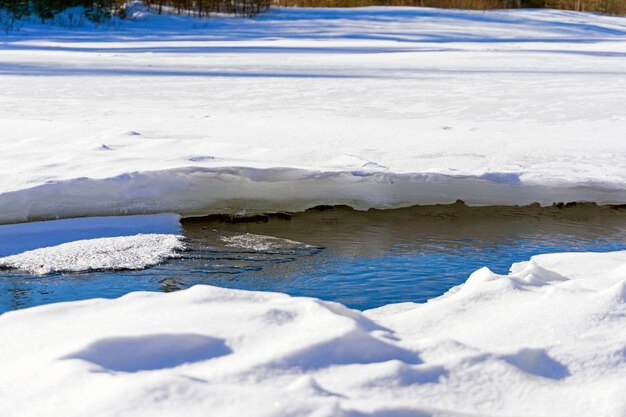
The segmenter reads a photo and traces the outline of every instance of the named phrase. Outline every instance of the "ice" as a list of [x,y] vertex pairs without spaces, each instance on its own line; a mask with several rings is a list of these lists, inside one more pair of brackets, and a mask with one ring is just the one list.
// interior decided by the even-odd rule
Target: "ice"
[[254,19],[213,18],[209,20],[137,12],[141,17],[117,27],[66,29],[27,22],[20,31],[3,36],[0,60],[0,224],[65,217],[175,212],[184,216],[224,213],[302,210],[319,204],[346,204],[361,209],[455,202],[459,198],[472,205],[594,201],[601,204],[626,203],[626,151],[623,144],[626,122],[621,110],[626,99],[623,83],[626,73],[626,24],[624,18],[550,10],[469,11],[408,8],[359,8],[351,9],[277,9]]
[[139,234],[166,234],[179,235],[183,232],[179,221],[181,216],[174,214],[158,214],[152,215],[117,216],[78,218],[41,222],[35,222],[0,226],[0,257],[4,257],[35,249],[63,244],[73,241],[108,237],[128,236]]
[[244,234],[226,235],[220,236],[220,240],[225,243],[225,245],[229,247],[262,252],[289,251],[303,249],[311,249],[315,247],[300,242],[271,236],[260,235],[249,233]]
[[178,252],[184,248],[181,235],[182,229],[179,216],[175,214],[157,214],[111,217],[78,218],[17,224],[0,226],[0,268],[15,268],[35,274],[45,274],[57,272],[83,271],[105,269],[140,269],[157,264],[168,258],[177,256]]
[[37,249],[5,257],[0,258],[0,268],[7,268],[18,269],[35,274],[41,275],[57,272],[71,272],[96,270],[141,269],[158,264],[168,258],[176,257],[178,252],[185,248],[180,236],[161,234],[137,234],[139,235],[73,241],[56,246]]
[[626,387],[626,251],[609,253],[577,253],[542,255],[512,266],[510,275],[497,275],[485,268],[472,274],[466,283],[424,304],[402,303],[362,312],[334,303],[276,293],[252,292],[200,285],[171,294],[137,292],[112,300],[98,299],[48,305],[0,314],[0,353],[3,363],[0,379],[0,412],[3,416],[35,416],[61,413],[66,416],[99,415],[205,415],[207,410],[219,416],[387,416],[548,415],[557,417],[622,416],[626,410],[622,395]]

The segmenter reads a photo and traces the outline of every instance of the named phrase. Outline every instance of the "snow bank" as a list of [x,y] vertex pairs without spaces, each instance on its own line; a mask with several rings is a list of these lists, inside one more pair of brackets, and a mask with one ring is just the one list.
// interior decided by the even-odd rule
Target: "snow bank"
[[[245,168],[187,168],[136,173],[101,180],[89,179],[71,180],[42,185],[31,189],[0,194],[0,223],[5,222],[45,219],[52,217],[71,217],[85,214],[110,216],[131,213],[176,212],[186,217],[210,214],[264,213],[282,211],[301,211],[317,205],[348,205],[356,209],[405,207],[417,204],[454,203],[458,198],[470,205],[526,205],[534,203],[549,205],[555,202],[592,201],[602,204],[626,202],[626,184],[621,182],[582,185],[576,182],[556,182],[551,184],[523,183],[507,180],[512,176],[459,176],[436,174],[392,174],[362,170],[350,172],[327,172],[280,168],[257,169]],[[141,197],[135,195],[140,189]]]
[[18,269],[40,275],[56,272],[65,272],[110,269],[141,269],[158,264],[168,258],[176,257],[177,252],[185,248],[179,236],[163,234],[138,234],[140,235],[74,241],[56,246],[37,249],[6,257],[0,258],[0,268],[9,268]]
[[81,28],[71,31],[31,24],[3,39],[0,63],[0,223],[74,216],[169,212],[185,215],[290,210],[298,210],[319,204],[347,204],[360,208],[449,203],[461,198],[470,204],[519,204],[587,200],[603,203],[626,203],[626,119],[622,112],[626,89],[621,87],[626,71],[626,18],[547,10],[478,12],[411,8],[360,8],[356,9],[279,9],[258,18],[199,20],[183,16],[146,15],[119,28],[104,30]]
[[5,313],[0,316],[0,354],[4,364],[0,379],[0,413],[4,416],[38,416],[46,414],[114,416],[204,415],[208,411],[219,416],[483,416],[538,415],[619,417],[626,412],[623,396],[626,385],[626,252],[543,255],[513,266],[509,276],[497,276],[485,268],[474,273],[466,283],[425,304],[401,304],[360,312],[329,302],[274,293],[252,292],[201,286],[170,294],[136,292],[114,300],[100,299],[50,305]]

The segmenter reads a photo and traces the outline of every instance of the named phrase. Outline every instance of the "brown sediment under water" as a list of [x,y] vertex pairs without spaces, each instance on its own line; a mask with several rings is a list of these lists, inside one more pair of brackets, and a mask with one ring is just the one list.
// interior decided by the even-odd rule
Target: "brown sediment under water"
[[453,286],[463,283],[472,272],[484,266],[505,275],[511,264],[541,253],[626,250],[626,206],[598,206],[592,203],[559,204],[549,207],[530,206],[518,207],[504,206],[470,207],[458,202],[450,205],[418,206],[400,209],[357,211],[345,206],[321,206],[303,212],[248,216],[214,216],[184,219],[182,223],[188,247],[181,257],[141,271],[102,271],[34,276],[15,271],[0,271],[0,312],[53,302],[98,297],[116,297],[132,291],[143,290],[168,292],[185,289],[198,283],[250,290],[274,291],[338,301],[354,308],[365,309],[398,302],[423,302],[444,293]]

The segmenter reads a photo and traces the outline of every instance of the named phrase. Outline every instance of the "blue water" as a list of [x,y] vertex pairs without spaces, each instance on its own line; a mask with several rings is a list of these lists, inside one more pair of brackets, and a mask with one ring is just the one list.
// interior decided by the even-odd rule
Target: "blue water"
[[[338,301],[352,308],[366,309],[397,302],[422,302],[445,293],[448,289],[465,281],[472,272],[486,265],[496,273],[506,274],[512,263],[527,260],[535,254],[569,251],[603,251],[626,250],[626,211],[595,208],[556,209],[504,208],[473,209],[446,206],[440,208],[358,212],[342,207],[298,214],[289,219],[272,218],[250,223],[228,223],[216,218],[183,223],[190,248],[179,258],[142,271],[103,271],[35,276],[16,271],[0,270],[0,312],[55,302],[101,297],[112,298],[137,290],[172,292],[198,284],[209,284],[232,288],[281,292]],[[247,233],[288,239],[302,243],[288,243],[267,249],[228,245],[223,239]]]

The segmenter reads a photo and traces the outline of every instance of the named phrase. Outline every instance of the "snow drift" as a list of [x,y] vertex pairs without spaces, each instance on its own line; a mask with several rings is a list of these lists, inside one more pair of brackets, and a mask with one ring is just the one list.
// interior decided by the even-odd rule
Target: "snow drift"
[[201,286],[170,294],[137,292],[112,300],[99,299],[49,305],[5,313],[0,316],[0,354],[6,363],[0,376],[0,413],[4,416],[36,416],[61,413],[67,416],[98,415],[205,415],[208,410],[219,416],[492,416],[527,415],[619,417],[626,412],[623,396],[626,385],[626,252],[541,255],[512,266],[509,276],[497,276],[485,268],[473,273],[466,283],[424,304],[403,303],[363,312],[348,309],[339,304],[275,293],[252,292]]

